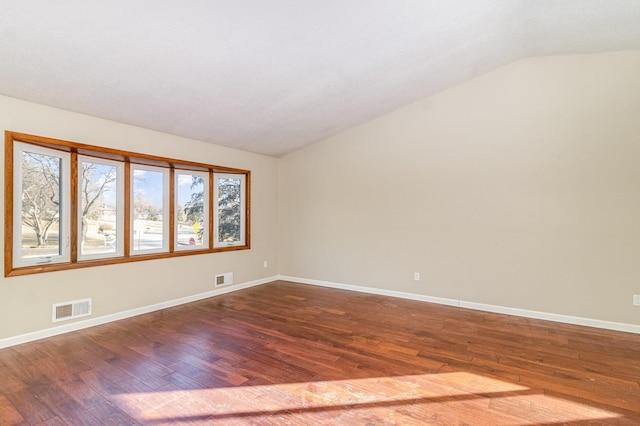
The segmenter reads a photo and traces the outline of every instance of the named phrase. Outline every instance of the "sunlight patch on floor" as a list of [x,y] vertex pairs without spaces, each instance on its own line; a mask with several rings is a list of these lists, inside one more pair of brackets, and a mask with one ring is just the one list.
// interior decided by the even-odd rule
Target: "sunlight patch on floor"
[[279,384],[263,386],[245,386],[222,388],[122,394],[115,397],[119,405],[137,418],[156,425],[175,421],[237,420],[254,421],[262,417],[273,416],[291,420],[311,419],[321,423],[323,418],[337,422],[375,416],[399,421],[419,418],[441,421],[472,421],[476,415],[491,416],[494,425],[522,425],[611,419],[619,416],[615,413],[545,394],[519,385],[466,372],[450,373]]

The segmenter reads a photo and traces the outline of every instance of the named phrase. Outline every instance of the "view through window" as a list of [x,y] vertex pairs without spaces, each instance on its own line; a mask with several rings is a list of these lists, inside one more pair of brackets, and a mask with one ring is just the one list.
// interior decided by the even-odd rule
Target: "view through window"
[[249,248],[249,171],[110,149],[5,131],[5,183],[14,190],[5,192],[5,276],[10,276],[72,268],[173,256]]

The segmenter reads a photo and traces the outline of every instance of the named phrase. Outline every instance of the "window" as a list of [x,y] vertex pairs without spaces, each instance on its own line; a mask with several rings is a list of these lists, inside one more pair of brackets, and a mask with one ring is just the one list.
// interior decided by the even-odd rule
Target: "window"
[[13,224],[15,235],[13,242],[13,267],[64,262],[69,260],[69,211],[68,207],[69,193],[69,154],[22,143],[16,143],[13,162],[15,169],[14,189]]
[[123,238],[124,220],[123,212],[124,202],[124,170],[123,163],[89,157],[78,156],[78,211],[79,217],[78,222],[79,230],[78,234],[79,260],[122,256],[124,244]]
[[215,247],[234,246],[244,245],[245,237],[245,211],[243,207],[246,204],[245,199],[245,184],[244,175],[234,174],[223,174],[215,173],[215,191],[214,195],[217,226],[215,242]]
[[143,253],[164,252],[168,251],[168,223],[166,219],[169,210],[168,183],[169,170],[156,167],[133,165],[132,169],[131,191],[132,237],[131,251],[135,253]]
[[249,239],[250,171],[172,159],[5,131],[5,186],[14,190],[5,192],[5,277],[75,268],[143,260],[250,248]]
[[209,178],[208,174],[195,172],[183,171],[175,171],[176,203],[175,216],[175,233],[176,237],[175,242],[175,250],[196,249],[209,248],[209,226],[208,222],[209,212]]

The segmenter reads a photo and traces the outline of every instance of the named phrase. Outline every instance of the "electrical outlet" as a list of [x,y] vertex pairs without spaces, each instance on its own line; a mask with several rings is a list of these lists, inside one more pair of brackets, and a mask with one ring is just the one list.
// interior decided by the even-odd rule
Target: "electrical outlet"
[[640,295],[634,295],[633,298],[633,305],[638,306],[640,306]]
[[414,280],[416,281],[420,281],[420,274],[419,272],[415,272],[414,275]]
[[263,264],[264,268],[268,268],[268,262],[266,259]]

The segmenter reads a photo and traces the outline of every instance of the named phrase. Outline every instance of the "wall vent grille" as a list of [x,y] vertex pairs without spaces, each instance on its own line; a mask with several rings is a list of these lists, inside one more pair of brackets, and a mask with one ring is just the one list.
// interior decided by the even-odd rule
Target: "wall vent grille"
[[92,299],[88,299],[85,299],[68,302],[58,303],[53,305],[53,313],[52,322],[57,322],[92,315]]
[[220,286],[233,284],[233,273],[231,272],[229,273],[219,274],[215,276],[215,285],[216,287]]

